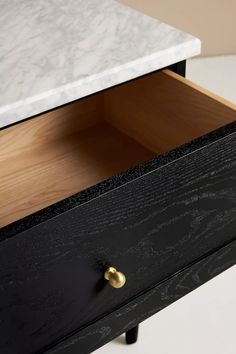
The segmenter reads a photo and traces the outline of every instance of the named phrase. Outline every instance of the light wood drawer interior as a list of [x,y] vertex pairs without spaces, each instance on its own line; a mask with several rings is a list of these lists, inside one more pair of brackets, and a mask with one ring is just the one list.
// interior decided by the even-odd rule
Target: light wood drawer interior
[[235,106],[207,92],[181,77],[166,70],[162,72],[157,72],[86,98],[1,131],[0,136],[0,227],[4,226],[104,180],[157,155],[170,150],[191,140],[234,121],[236,117]]

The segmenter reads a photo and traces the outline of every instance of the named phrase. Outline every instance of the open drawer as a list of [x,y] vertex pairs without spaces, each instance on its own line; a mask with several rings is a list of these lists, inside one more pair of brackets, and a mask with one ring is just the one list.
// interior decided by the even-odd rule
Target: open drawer
[[[32,353],[42,350],[62,338],[110,312],[179,270],[233,239],[236,233],[236,169],[235,106],[218,98],[170,71],[166,70],[151,74],[91,96],[0,131],[0,256],[1,281],[0,294],[1,311],[0,332],[0,348],[8,347],[9,353]],[[110,288],[102,276],[108,265],[116,266],[126,274],[127,282],[124,288],[118,290]]]

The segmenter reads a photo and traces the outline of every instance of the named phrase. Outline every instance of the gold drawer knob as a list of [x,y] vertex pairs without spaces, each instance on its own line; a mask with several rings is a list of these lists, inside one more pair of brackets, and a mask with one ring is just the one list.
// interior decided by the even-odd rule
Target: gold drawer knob
[[116,268],[112,267],[110,267],[105,271],[104,276],[104,278],[108,281],[111,286],[111,287],[116,288],[121,288],[125,285],[126,281],[126,279],[125,275],[121,272],[117,271]]

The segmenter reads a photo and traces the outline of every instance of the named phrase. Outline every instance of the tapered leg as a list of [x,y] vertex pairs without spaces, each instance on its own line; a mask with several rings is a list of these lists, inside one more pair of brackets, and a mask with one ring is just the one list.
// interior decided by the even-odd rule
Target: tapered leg
[[132,344],[136,342],[138,337],[138,331],[139,327],[137,324],[137,326],[133,328],[126,332],[126,343],[128,344]]

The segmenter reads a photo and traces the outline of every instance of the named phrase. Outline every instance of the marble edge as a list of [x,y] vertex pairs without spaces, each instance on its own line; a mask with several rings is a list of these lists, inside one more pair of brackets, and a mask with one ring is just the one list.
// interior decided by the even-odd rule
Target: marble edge
[[105,71],[42,93],[0,108],[0,128],[1,128],[31,117],[62,105],[114,86],[128,81],[160,69],[189,58],[200,54],[201,50],[201,42],[197,37],[193,37],[183,43],[151,55],[145,56]]

